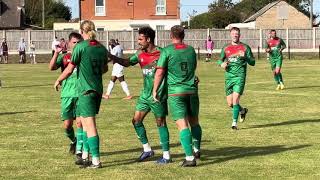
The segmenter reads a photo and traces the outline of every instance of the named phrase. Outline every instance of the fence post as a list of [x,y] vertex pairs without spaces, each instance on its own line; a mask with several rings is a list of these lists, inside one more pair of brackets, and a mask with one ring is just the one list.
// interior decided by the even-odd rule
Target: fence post
[[131,32],[131,49],[134,49],[134,29],[132,29]]
[[3,35],[2,33],[3,38],[6,38],[6,30],[3,30]]
[[289,29],[287,27],[286,32],[286,44],[289,48]]
[[109,32],[110,31],[106,30],[106,39],[107,43],[106,41],[108,47],[107,48],[109,51]]
[[155,46],[156,45],[160,44],[158,42],[158,29],[156,29],[155,32],[155,44],[156,42]]
[[[259,41],[259,47],[257,48],[262,47],[263,47],[263,41],[262,43],[263,40],[262,29],[259,29],[259,37],[260,35],[259,39],[260,43]],[[259,59],[259,58],[258,57],[258,59]]]
[[313,49],[317,48],[316,47],[316,29],[317,28],[313,27]]
[[258,56],[257,58],[259,61],[260,57],[260,46],[258,46]]
[[54,29],[53,31],[53,39],[55,39],[56,35],[56,31]]
[[32,31],[28,30],[28,46],[27,46],[28,48],[31,43],[31,32]]
[[206,40],[209,36],[210,34],[210,29],[208,27],[207,31],[207,35]]
[[198,60],[200,60],[200,47],[198,47]]
[[288,46],[288,59],[290,60],[291,59],[290,46]]

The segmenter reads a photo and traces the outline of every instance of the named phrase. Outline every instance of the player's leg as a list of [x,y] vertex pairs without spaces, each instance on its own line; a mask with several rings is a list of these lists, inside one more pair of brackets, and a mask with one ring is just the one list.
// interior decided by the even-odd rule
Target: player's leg
[[124,75],[121,76],[117,78],[119,79],[119,80],[122,88],[126,95],[126,97],[122,99],[132,99],[132,96],[130,94],[130,90],[129,92],[128,86],[125,80]]
[[194,155],[196,159],[200,159],[200,151],[202,136],[202,129],[199,123],[199,117],[198,119],[199,111],[199,98],[197,94],[195,94],[190,96],[189,107],[191,108],[188,110],[188,114],[187,119],[191,127],[191,132],[193,140],[193,147]]
[[71,140],[69,152],[73,154],[75,153],[76,143],[76,138],[73,126],[73,121],[75,118],[74,114],[74,110],[73,106],[74,106],[73,102],[73,98],[69,98],[65,97],[66,98],[61,98],[61,113],[62,119],[64,122],[64,128],[66,137],[67,137]]
[[185,153],[186,158],[182,165],[184,167],[196,166],[196,162],[195,158],[193,154],[192,145],[192,137],[191,132],[188,126],[188,122],[186,118],[187,112],[188,111],[186,103],[186,97],[184,96],[169,96],[168,101],[169,106],[173,121],[174,119],[179,130],[180,141],[182,146]]
[[276,72],[276,61],[274,59],[270,59],[271,68],[273,73],[274,79],[277,85],[276,90],[280,90],[280,83],[278,74]]
[[240,97],[243,93],[245,85],[245,78],[240,78],[236,79],[236,82],[233,88],[232,98],[233,112],[233,120],[232,129],[237,129],[237,124],[239,117],[239,113],[241,118],[240,117],[241,122],[243,122],[245,118],[246,114],[248,111],[248,109],[246,108],[242,108],[240,104]]
[[109,83],[107,89],[107,93],[106,91],[105,95],[101,96],[105,99],[109,99],[110,97],[110,93],[111,95],[112,90],[117,79],[117,77],[112,75],[111,78],[110,82]]
[[89,167],[88,164],[84,164],[84,165],[80,167],[85,168],[87,167],[92,168],[101,168],[102,166],[100,160],[100,142],[98,132],[96,126],[96,117],[95,119],[96,114],[98,114],[101,102],[101,96],[94,92],[88,92],[88,94],[84,95],[80,95],[78,100],[79,102],[77,107],[77,111],[79,108],[79,113],[82,118],[82,125],[83,125],[87,135],[87,141],[89,148],[89,152],[91,153],[92,157],[92,163]]
[[153,156],[154,156],[154,152],[151,147],[148,140],[145,127],[144,126],[143,121],[145,117],[148,113],[150,111],[150,107],[149,107],[146,99],[142,96],[140,96],[137,102],[136,106],[136,110],[134,116],[132,120],[132,123],[136,133],[143,147],[143,151],[138,159],[140,162],[145,160]]
[[171,162],[170,149],[169,142],[170,144],[169,137],[169,133],[168,128],[166,122],[166,117],[168,113],[167,110],[167,102],[168,101],[164,100],[160,102],[155,102],[152,100],[150,101],[149,102],[149,106],[151,107],[151,111],[152,111],[155,117],[160,139],[160,143],[162,148],[163,154],[163,156],[159,159],[157,161],[158,164],[166,164]]
[[6,52],[5,56],[4,54],[5,62],[7,65],[8,63],[8,52]]
[[282,75],[281,71],[282,65],[282,59],[278,59],[280,60],[277,60],[276,64],[275,73],[277,74],[280,86],[280,89],[283,90],[285,88]]

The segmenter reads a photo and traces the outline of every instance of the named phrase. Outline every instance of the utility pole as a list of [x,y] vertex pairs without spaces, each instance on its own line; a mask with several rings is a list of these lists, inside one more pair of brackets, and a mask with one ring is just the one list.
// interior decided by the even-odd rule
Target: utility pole
[[45,11],[44,4],[44,0],[42,0],[42,27],[45,28]]
[[79,30],[81,26],[81,10],[82,12],[81,7],[81,0],[78,1],[79,5]]
[[313,27],[313,0],[310,0],[310,23],[312,29]]

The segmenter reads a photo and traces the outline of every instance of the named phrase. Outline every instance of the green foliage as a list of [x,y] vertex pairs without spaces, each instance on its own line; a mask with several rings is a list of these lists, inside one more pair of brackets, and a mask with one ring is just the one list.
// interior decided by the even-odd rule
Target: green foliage
[[[53,27],[53,23],[59,19],[59,20],[63,19],[65,22],[71,19],[71,12],[70,8],[60,1],[50,0],[44,0],[45,4],[45,28],[51,29]],[[38,26],[42,26],[42,1],[38,0],[25,0],[26,21],[27,24],[37,25]]]

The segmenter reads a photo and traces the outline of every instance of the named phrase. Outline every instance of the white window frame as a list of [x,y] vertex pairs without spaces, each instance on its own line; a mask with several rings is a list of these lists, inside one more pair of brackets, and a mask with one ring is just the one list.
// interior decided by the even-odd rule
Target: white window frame
[[[95,1],[95,16],[105,16],[106,14],[106,7],[105,9],[106,5],[106,1],[104,0],[103,1],[103,6],[97,6],[96,4],[97,0],[93,0]],[[103,9],[103,13],[101,13],[97,12],[97,8],[99,8]]]
[[[156,4],[155,11],[156,11],[156,15],[166,15],[167,11],[166,6],[166,0],[162,0],[164,1],[164,5],[159,5],[157,4],[157,0],[155,0]],[[158,12],[158,6],[159,8],[163,7],[164,8],[164,12]]]

